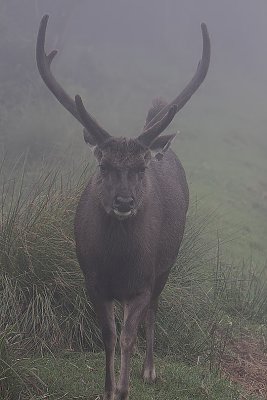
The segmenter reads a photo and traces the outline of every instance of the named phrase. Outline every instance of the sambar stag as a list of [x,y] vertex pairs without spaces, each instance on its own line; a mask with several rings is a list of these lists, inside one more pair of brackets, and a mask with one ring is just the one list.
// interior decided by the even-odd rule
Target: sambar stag
[[[86,110],[79,95],[72,99],[59,84],[51,73],[51,63],[57,52],[53,51],[47,55],[44,48],[48,18],[46,14],[41,21],[37,41],[37,63],[40,74],[45,83],[58,100],[84,127],[84,139],[91,147],[98,163],[98,168],[89,181],[79,201],[75,219],[75,233],[77,256],[84,276],[89,298],[93,305],[101,327],[106,359],[106,368],[104,400],[128,400],[130,365],[130,359],[140,323],[145,321],[147,347],[142,372],[145,381],[153,382],[156,378],[153,354],[155,317],[159,296],[165,285],[171,268],[176,260],[183,236],[189,199],[187,182],[183,166],[169,147],[176,134],[160,135],[170,123],[178,111],[184,106],[206,77],[210,59],[210,42],[206,24],[201,24],[203,43],[202,59],[193,78],[181,93],[169,104],[156,100],[148,113],[144,129],[137,138],[119,138],[111,136]],[[113,304],[114,300],[118,300],[123,304],[124,316],[120,338],[121,364],[118,383],[115,382],[114,364],[115,346],[117,340]]]

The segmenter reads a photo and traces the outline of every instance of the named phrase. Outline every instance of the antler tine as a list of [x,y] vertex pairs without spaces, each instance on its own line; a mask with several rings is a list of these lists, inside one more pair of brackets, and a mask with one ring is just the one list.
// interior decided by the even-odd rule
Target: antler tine
[[[46,31],[49,17],[48,15],[44,15],[40,23],[37,39],[36,50],[36,59],[39,72],[42,78],[46,85],[49,89],[55,96],[60,103],[89,131],[89,133],[93,135],[97,141],[105,135],[105,137],[110,136],[88,113],[87,118],[87,123],[91,119],[90,125],[89,123],[85,126],[84,122],[77,110],[75,101],[68,95],[62,87],[56,80],[51,72],[51,64],[53,60],[57,53],[55,49],[46,56],[45,49],[45,43]],[[91,128],[89,130],[89,124]]]
[[82,100],[80,96],[76,94],[75,99],[75,101],[76,107],[83,125],[89,132],[94,131],[97,135],[100,143],[102,143],[106,141],[106,140],[110,138],[110,136],[104,129],[100,127],[96,121],[88,112],[85,108]]
[[140,136],[139,134],[138,141],[140,142],[144,145],[148,147],[167,127],[170,124],[174,117],[177,112],[178,106],[175,104],[169,108],[166,113],[159,121],[154,123],[151,127],[144,129]]
[[51,72],[50,68],[52,61],[57,54],[57,50],[54,50],[46,56],[45,49],[45,41],[47,25],[49,17],[48,15],[44,15],[42,19],[40,25],[37,39],[36,52],[36,59],[39,72],[43,80],[49,89],[55,96],[60,103],[81,123],[82,122],[77,112],[75,102],[71,98],[58,83],[55,79]]
[[209,35],[206,24],[202,22],[201,26],[203,43],[202,58],[198,65],[197,70],[194,76],[188,84],[184,89],[175,99],[160,110],[158,114],[156,114],[154,118],[147,124],[146,128],[150,128],[152,126],[163,117],[172,105],[177,104],[177,112],[188,102],[191,97],[199,87],[204,80],[208,71],[209,66],[210,62],[210,40]]

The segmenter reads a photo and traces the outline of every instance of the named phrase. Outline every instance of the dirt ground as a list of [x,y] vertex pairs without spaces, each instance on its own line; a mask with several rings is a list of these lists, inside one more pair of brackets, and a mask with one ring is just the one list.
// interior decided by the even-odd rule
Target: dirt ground
[[[222,359],[221,365],[223,372],[232,382],[237,383],[243,386],[247,394],[252,395],[259,396],[267,400],[267,344],[264,337],[252,337],[248,335],[245,335],[240,338],[231,340],[228,344]],[[245,395],[242,399],[246,399]]]

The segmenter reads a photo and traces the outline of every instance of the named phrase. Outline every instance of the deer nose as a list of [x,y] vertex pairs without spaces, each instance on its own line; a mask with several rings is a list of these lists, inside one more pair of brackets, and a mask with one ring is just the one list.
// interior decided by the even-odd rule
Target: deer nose
[[113,203],[113,207],[121,212],[127,212],[133,209],[134,205],[134,200],[132,197],[128,197],[116,196]]

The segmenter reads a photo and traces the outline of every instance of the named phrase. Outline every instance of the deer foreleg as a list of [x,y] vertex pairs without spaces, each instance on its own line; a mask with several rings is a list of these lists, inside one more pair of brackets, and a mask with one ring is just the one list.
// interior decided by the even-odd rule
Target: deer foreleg
[[145,325],[146,337],[146,353],[142,372],[142,376],[145,382],[149,383],[153,383],[156,379],[156,374],[155,370],[153,353],[154,349],[154,337],[155,323],[155,319],[158,303],[157,299],[151,303],[145,315],[144,321]]
[[93,301],[94,307],[98,318],[102,333],[102,337],[105,350],[106,365],[105,384],[105,392],[103,400],[114,400],[115,389],[116,385],[115,382],[114,361],[116,341],[116,328],[115,324],[113,303],[106,301],[100,301],[99,299]]
[[150,301],[150,294],[148,291],[128,302],[124,306],[124,321],[123,325],[120,339],[121,353],[121,367],[119,380],[116,392],[115,400],[127,400],[128,398],[129,385],[130,363],[130,359],[136,339],[139,325],[149,305]]

